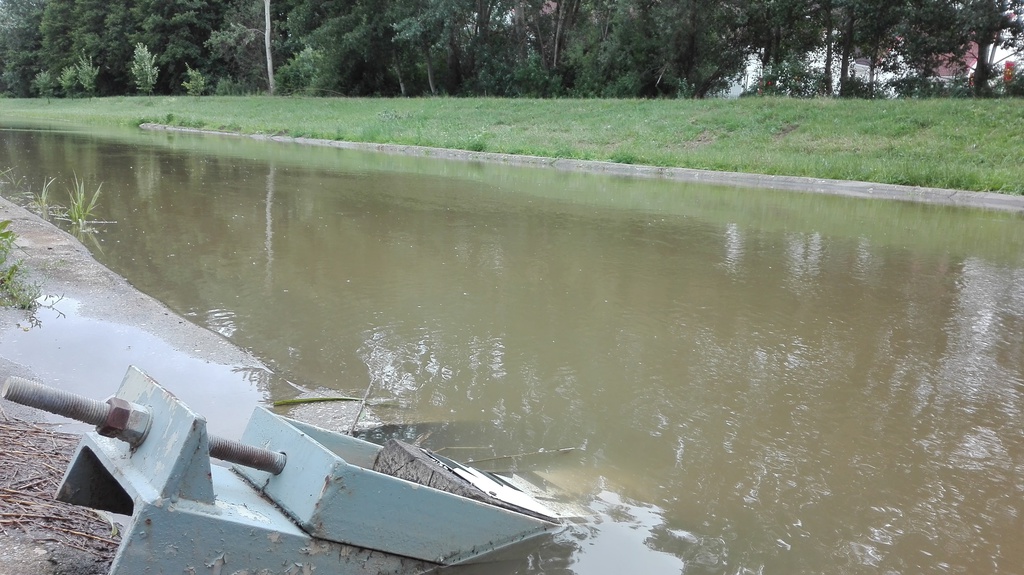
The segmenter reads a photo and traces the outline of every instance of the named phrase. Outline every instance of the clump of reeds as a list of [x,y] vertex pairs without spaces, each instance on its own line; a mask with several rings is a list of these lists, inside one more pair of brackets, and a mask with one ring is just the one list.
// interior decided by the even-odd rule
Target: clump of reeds
[[66,214],[68,219],[76,226],[82,229],[86,228],[91,220],[99,199],[102,182],[91,195],[87,193],[85,179],[79,180],[75,174],[74,181],[74,189],[69,191],[70,204],[67,209]]
[[58,204],[52,202],[49,193],[50,188],[56,178],[49,178],[44,180],[44,183],[40,192],[34,195],[31,201],[31,205],[40,216],[45,220],[49,221],[51,216],[62,213],[63,207]]

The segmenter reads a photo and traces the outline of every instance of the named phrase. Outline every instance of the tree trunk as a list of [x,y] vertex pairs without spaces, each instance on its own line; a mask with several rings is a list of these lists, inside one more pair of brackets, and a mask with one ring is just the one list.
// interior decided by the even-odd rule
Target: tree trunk
[[564,13],[563,3],[559,2],[556,9],[556,25],[553,38],[553,46],[552,67],[553,69],[557,68],[558,63],[559,43],[559,39],[563,23]]
[[514,27],[516,35],[517,56],[520,63],[525,62],[527,57],[527,26],[525,18],[526,16],[526,8],[523,0],[517,0],[514,15]]
[[429,44],[424,43],[423,52],[425,60],[427,72],[429,88],[432,96],[437,94],[432,59]]
[[870,98],[874,99],[875,95],[875,78],[876,66],[874,58],[870,59],[869,72],[869,90]]
[[992,68],[990,64],[989,50],[991,45],[980,39],[977,47],[978,55],[974,75],[974,90],[975,96],[982,97],[990,96],[991,92],[989,84],[992,76]]
[[579,9],[579,0],[570,0],[563,3],[559,3],[559,16],[558,25],[555,35],[553,63],[552,67],[557,68],[560,56],[560,52],[564,50],[564,46],[566,43],[565,37],[573,25],[577,13]]
[[399,82],[400,88],[400,92],[402,97],[407,97],[406,87],[403,76],[402,77],[401,66],[398,58],[396,54],[394,68]]
[[974,76],[974,95],[980,97],[988,97],[992,95],[992,90],[990,84],[994,70],[992,65],[996,46],[998,45],[1003,26],[1005,3],[993,1],[978,2],[975,7],[978,11],[975,36],[977,47],[977,59]]
[[539,49],[541,61],[546,69],[550,69],[552,66],[551,62],[553,58],[549,58],[544,40],[544,36],[541,24],[540,19],[535,19],[536,35],[537,48]]
[[265,24],[265,44],[267,67],[268,85],[269,93],[272,97],[275,93],[275,83],[272,57],[271,38],[271,0],[264,0]]
[[826,22],[825,21],[826,31],[826,53],[824,65],[823,90],[825,94],[831,96],[833,93],[833,80],[832,76],[833,54],[833,25],[831,0],[825,2],[824,6]]
[[855,20],[851,10],[847,15],[847,20],[845,28],[841,56],[840,85],[840,96],[848,96],[849,67],[852,53],[854,24]]

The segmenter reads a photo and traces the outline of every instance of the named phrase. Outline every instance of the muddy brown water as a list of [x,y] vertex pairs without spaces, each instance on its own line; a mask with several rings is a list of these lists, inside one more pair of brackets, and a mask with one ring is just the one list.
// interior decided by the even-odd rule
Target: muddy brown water
[[[0,133],[0,167],[12,166],[35,190],[51,175],[59,202],[73,174],[103,188],[96,218],[114,221],[83,237],[100,261],[180,314],[252,351],[276,371],[259,392],[273,401],[311,393],[361,396],[368,387],[384,428],[450,453],[516,454],[576,447],[572,454],[535,455],[522,463],[565,488],[594,514],[589,521],[487,567],[485,573],[671,574],[824,573],[1023,573],[1024,558],[1024,220],[1009,213],[665,182],[254,142],[233,138],[126,131],[91,133],[66,127],[8,124]],[[312,414],[331,424],[330,403],[281,411],[297,417]]]

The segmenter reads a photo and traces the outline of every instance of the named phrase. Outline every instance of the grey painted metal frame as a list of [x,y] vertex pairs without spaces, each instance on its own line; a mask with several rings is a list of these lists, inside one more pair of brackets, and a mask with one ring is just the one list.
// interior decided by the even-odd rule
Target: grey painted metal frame
[[133,515],[110,571],[110,575],[191,574],[307,575],[314,572],[344,575],[388,573],[396,574],[419,573],[432,568],[433,564],[396,555],[313,538],[303,531],[281,511],[230,470],[210,465],[205,420],[136,368],[130,369],[116,396],[149,407],[154,418],[148,438],[134,451],[127,443],[90,433],[84,436],[58,490],[58,498],[66,502]]
[[149,410],[152,421],[144,440],[136,446],[92,432],[84,435],[56,495],[65,502],[131,515],[110,575],[182,574],[307,575],[314,572],[344,575],[421,573],[442,565],[469,561],[559,527],[559,523],[533,517],[372,471],[379,445],[280,417],[260,407],[253,413],[242,442],[285,454],[287,463],[279,474],[236,465],[233,470],[211,465],[206,420],[135,367],[129,368],[116,397]]
[[287,454],[289,463],[281,474],[275,476],[259,470],[237,467],[235,471],[247,478],[273,500],[305,530],[315,537],[444,564],[463,562],[557,528],[557,524],[379,473],[370,469],[380,447],[353,437],[339,434],[275,415],[259,407],[254,413],[242,438],[243,442]]

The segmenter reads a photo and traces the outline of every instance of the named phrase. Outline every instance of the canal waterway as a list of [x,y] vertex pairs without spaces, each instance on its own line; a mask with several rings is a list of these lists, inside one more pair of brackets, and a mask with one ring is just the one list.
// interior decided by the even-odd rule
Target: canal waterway
[[[112,221],[81,237],[97,259],[189,320],[218,332],[263,359],[276,373],[253,383],[268,401],[312,394],[370,396],[381,432],[419,439],[425,446],[478,457],[530,453],[519,465],[539,472],[589,509],[592,518],[479,572],[608,574],[1023,573],[1024,558],[1024,218],[1012,213],[615,177],[249,141],[242,138],[128,131],[88,132],[61,126],[19,126],[9,121],[0,133],[0,168],[8,167],[36,192],[46,177],[58,178],[50,192],[59,203],[74,176],[102,189],[96,219]],[[340,430],[349,424],[326,403],[278,410]],[[223,393],[209,391],[221,417],[249,418],[248,404],[225,416]],[[56,318],[39,329],[62,329]]]

